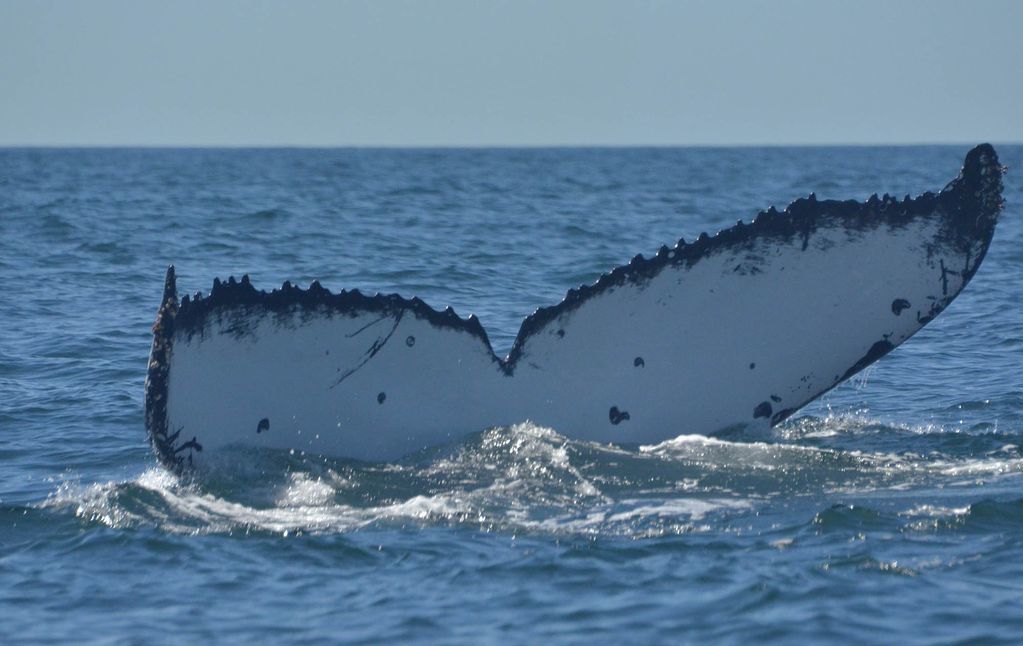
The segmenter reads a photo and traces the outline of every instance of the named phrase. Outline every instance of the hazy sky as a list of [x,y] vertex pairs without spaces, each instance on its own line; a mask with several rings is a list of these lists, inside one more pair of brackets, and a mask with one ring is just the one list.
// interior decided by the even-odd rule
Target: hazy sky
[[550,145],[978,142],[1023,142],[1023,3],[1010,0],[697,2],[576,0],[251,2],[94,0],[88,2],[0,0],[0,145]]

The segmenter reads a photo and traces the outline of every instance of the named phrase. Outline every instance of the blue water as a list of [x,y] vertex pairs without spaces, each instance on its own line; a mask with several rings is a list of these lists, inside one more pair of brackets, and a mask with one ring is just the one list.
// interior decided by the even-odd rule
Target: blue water
[[787,640],[900,641],[1017,640],[1023,629],[1023,250],[1021,146],[998,146],[1006,176],[1007,207],[987,258],[971,285],[947,311],[902,347],[775,430],[767,441],[682,437],[657,446],[626,450],[566,440],[555,430],[528,425],[492,430],[394,464],[363,464],[273,453],[244,454],[235,469],[180,481],[157,466],[144,434],[142,385],[165,265],[176,264],[180,291],[208,290],[214,276],[248,273],[259,288],[320,280],[326,287],[402,293],[480,316],[498,351],[507,350],[523,316],[636,254],[711,232],[808,193],[839,199],[938,189],[955,175],[967,146],[877,148],[424,150],[0,150],[0,641],[230,642],[277,641],[629,642]]

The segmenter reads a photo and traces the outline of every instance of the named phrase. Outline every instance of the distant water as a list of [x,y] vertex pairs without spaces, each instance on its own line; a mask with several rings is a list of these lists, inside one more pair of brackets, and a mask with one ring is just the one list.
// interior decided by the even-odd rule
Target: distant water
[[1007,206],[987,259],[971,285],[937,320],[880,363],[808,407],[762,442],[685,436],[657,445],[628,450],[567,440],[555,430],[526,424],[492,430],[394,464],[366,464],[254,451],[221,472],[182,482],[158,467],[144,437],[142,387],[165,265],[177,265],[181,291],[208,290],[214,277],[249,273],[261,289],[290,281],[420,296],[435,307],[479,314],[498,351],[507,350],[523,316],[636,254],[719,229],[810,192],[838,199],[939,189],[957,173],[967,146],[878,148],[408,150],[0,150],[0,641],[246,642],[282,641],[649,642],[831,639],[855,642],[1017,641],[1023,632],[1023,285],[1023,147],[998,146],[1006,177]]

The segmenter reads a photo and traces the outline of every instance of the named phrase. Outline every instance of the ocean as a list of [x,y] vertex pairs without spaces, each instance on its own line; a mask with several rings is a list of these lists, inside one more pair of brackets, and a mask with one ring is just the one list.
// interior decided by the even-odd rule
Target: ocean
[[249,274],[256,287],[269,290],[284,281],[404,295],[480,317],[497,352],[507,352],[524,316],[638,254],[724,228],[805,195],[841,199],[938,190],[956,175],[969,146],[881,147],[461,149],[0,149],[0,642],[130,643],[222,642],[641,643],[722,641],[1018,642],[1023,626],[1023,229],[1023,147],[994,144],[1004,165],[1006,206],[987,257],[973,281],[948,309],[907,343],[760,438],[694,436],[681,426],[661,445],[626,447],[578,442],[528,422],[479,432],[461,442],[381,465],[270,451],[241,455],[235,469],[178,478],[158,465],[143,430],[143,382],[166,266],[176,265],[179,292],[209,291],[214,277]]

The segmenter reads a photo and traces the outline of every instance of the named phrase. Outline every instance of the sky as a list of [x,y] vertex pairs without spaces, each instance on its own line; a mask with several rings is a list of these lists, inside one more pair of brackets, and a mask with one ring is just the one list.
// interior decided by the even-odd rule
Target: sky
[[643,1],[567,0],[299,1],[0,0],[0,146],[444,146],[861,144],[1023,142],[1023,3],[1012,0],[907,0]]

